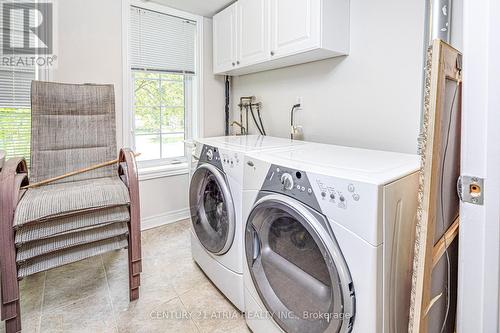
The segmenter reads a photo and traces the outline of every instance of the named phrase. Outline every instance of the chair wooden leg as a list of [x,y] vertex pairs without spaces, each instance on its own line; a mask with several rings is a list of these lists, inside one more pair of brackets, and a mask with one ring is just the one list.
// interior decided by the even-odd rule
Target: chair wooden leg
[[128,252],[129,278],[129,284],[130,302],[139,299],[140,275],[142,271],[141,237],[140,228],[140,218],[135,210],[137,206],[131,206],[131,220],[129,224],[129,236],[128,243],[129,241]]
[[6,333],[16,333],[21,331],[21,322],[19,288],[16,259],[15,232],[13,228],[14,213],[19,199],[19,189],[23,184],[27,182],[27,167],[24,159],[11,159],[6,162],[0,174],[0,280],[1,296],[0,309],[1,319],[5,321]]
[[17,333],[21,332],[21,320],[20,305],[19,301],[16,301],[16,316],[5,321],[5,332],[8,333]]
[[128,260],[129,276],[129,293],[130,301],[138,300],[139,296],[140,276],[141,270],[141,261],[133,261],[134,256],[134,252],[132,242],[132,235],[129,234]]
[[119,175],[122,176],[129,190],[130,200],[129,210],[130,214],[129,230],[128,247],[129,282],[130,301],[133,301],[139,298],[140,274],[142,270],[141,231],[139,187],[137,172],[137,166],[134,153],[129,149],[120,149],[119,159],[121,167],[119,169]]

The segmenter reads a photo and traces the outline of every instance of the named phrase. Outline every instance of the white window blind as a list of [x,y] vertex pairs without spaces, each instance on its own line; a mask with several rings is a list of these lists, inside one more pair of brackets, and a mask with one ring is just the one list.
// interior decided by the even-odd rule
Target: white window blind
[[196,27],[195,23],[187,20],[169,15],[131,6],[130,29],[130,62],[132,70],[146,70],[178,73],[195,74],[195,47]]
[[[31,110],[30,91],[31,93],[31,81],[36,78],[36,71],[35,67],[29,67],[21,65],[17,66],[6,66],[0,63],[0,149],[6,151],[8,157],[17,156],[22,156],[29,160],[30,154]],[[24,30],[24,18],[22,8],[22,3],[18,3],[19,8],[10,11],[10,26],[4,31],[4,26],[0,23],[0,45],[3,45],[3,37],[9,33],[11,46],[16,47],[22,47],[25,34]],[[13,57],[16,59],[18,55],[1,53],[1,57]],[[0,17],[3,17],[3,6],[0,6]],[[30,14],[30,21],[34,17]],[[29,26],[34,26],[32,21]],[[29,35],[31,40],[33,36]],[[0,5],[4,4],[0,1]]]

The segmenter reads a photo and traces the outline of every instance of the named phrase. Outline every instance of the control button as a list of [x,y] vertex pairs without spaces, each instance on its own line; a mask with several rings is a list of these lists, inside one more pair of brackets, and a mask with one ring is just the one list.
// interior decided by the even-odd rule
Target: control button
[[353,192],[355,191],[355,188],[353,184],[349,184],[348,187],[348,191],[352,193]]
[[324,192],[321,192],[321,196],[324,197],[326,197],[326,192],[322,191]]
[[208,149],[206,153],[207,158],[210,162],[213,158],[213,151],[210,149]]
[[287,190],[292,190],[294,186],[293,177],[288,173],[283,173],[283,175],[281,177],[281,184],[282,184],[284,189]]
[[296,187],[299,191],[301,187],[300,186],[300,185],[296,185]]
[[302,193],[303,192],[305,191],[305,187],[303,185],[301,188]]
[[312,194],[312,189],[310,188],[308,188],[307,192],[309,193],[307,194]]
[[360,197],[359,194],[353,194],[352,196],[355,201],[359,201]]
[[345,197],[342,195],[341,194],[339,198],[341,202],[344,202],[345,201]]
[[335,195],[336,194],[332,193],[331,192],[330,197],[332,200],[335,199]]
[[280,168],[276,168],[276,171],[279,173],[280,172]]

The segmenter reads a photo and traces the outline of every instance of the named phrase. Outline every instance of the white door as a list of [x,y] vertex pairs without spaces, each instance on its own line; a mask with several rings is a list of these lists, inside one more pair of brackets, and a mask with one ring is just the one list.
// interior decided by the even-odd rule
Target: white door
[[213,17],[213,68],[215,75],[233,69],[236,65],[236,38],[237,16],[237,9],[238,3],[234,3],[234,4],[225,9]]
[[463,34],[464,38],[463,89],[463,125],[461,174],[484,178],[484,205],[477,205],[466,203],[461,204],[459,240],[459,257],[457,333],[477,332],[500,332],[499,314],[500,310],[499,304],[500,280],[499,272],[500,254],[500,109],[500,63],[498,59],[500,52],[500,40],[497,35],[500,30],[500,2],[496,0],[464,0]]
[[270,13],[270,4],[269,0],[238,0],[238,49],[237,66],[246,66],[266,60],[270,58],[270,25],[269,21]]
[[320,46],[321,5],[321,0],[271,0],[271,35],[272,33],[271,53],[272,57],[278,57],[290,55]]

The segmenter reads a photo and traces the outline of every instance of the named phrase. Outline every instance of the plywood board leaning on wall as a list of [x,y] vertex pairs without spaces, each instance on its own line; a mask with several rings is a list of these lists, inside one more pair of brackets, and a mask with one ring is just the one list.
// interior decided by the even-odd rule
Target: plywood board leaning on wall
[[419,150],[422,160],[419,189],[419,204],[414,257],[409,325],[409,333],[429,333],[451,332],[455,331],[456,291],[458,253],[459,201],[456,186],[460,173],[461,103],[461,63],[462,55],[456,50],[440,40],[434,40],[427,53],[424,102],[424,115]]

